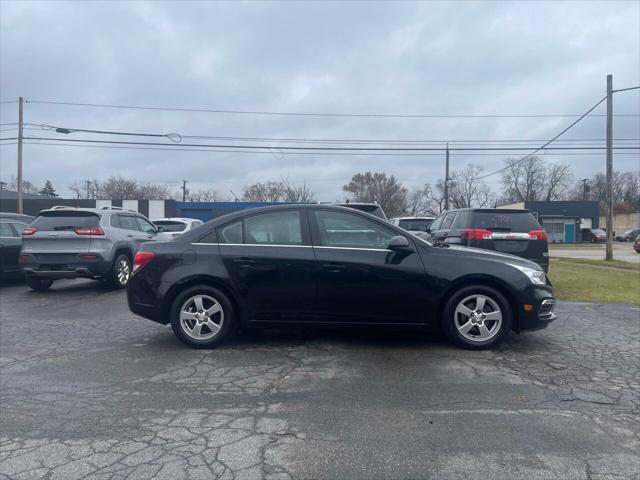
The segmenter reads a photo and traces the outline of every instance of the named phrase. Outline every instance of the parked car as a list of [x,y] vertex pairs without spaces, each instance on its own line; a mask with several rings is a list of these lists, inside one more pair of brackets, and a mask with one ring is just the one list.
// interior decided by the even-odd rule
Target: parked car
[[601,229],[586,229],[582,231],[582,241],[590,242],[595,243],[599,243],[606,242],[606,238],[607,239],[605,230]]
[[634,241],[637,236],[640,235],[640,229],[636,228],[637,229],[633,229],[627,230],[621,235],[616,236],[615,239],[617,241],[627,242]]
[[33,219],[32,216],[10,213],[0,212],[0,273],[3,277],[19,275],[21,272],[18,263],[18,258],[22,242],[21,234],[24,228],[28,227]]
[[135,255],[133,274],[127,289],[128,307],[136,314],[162,324],[170,324],[178,338],[191,347],[208,348],[217,345],[238,326],[339,325],[412,325],[439,324],[450,339],[462,348],[483,349],[497,345],[509,332],[543,328],[556,318],[552,288],[540,266],[517,256],[444,244],[430,244],[376,217],[353,209],[324,205],[298,205],[273,206],[239,211],[218,218],[167,243],[146,243]]
[[640,254],[640,235],[638,235],[635,240],[633,246],[634,250],[638,253]]
[[19,260],[28,286],[37,291],[47,290],[56,279],[69,278],[88,278],[105,280],[116,288],[125,288],[130,278],[133,257],[143,244],[150,241],[167,241],[173,238],[164,233],[141,214],[115,207],[97,209],[88,208],[55,207],[41,212],[30,225],[21,232],[23,242]]
[[428,237],[427,232],[435,217],[397,217],[389,220],[390,223],[403,229],[419,237]]
[[153,223],[157,226],[162,227],[164,231],[173,238],[175,238],[186,232],[191,230],[203,224],[202,220],[187,218],[164,218],[157,220],[153,220]]
[[436,218],[429,228],[429,233],[433,241],[497,251],[514,255],[536,262],[547,272],[549,264],[547,235],[536,219],[528,210],[518,209],[468,209],[451,210],[442,214]]
[[354,209],[368,213],[384,220],[387,220],[387,216],[383,210],[378,204],[374,203],[346,202],[344,203],[333,203],[330,205],[340,206]]

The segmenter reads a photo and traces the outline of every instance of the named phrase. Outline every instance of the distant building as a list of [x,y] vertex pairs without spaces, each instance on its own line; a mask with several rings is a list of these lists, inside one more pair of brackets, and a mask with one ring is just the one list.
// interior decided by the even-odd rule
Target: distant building
[[583,240],[583,230],[599,228],[599,201],[530,201],[501,206],[497,208],[521,208],[529,210],[538,220],[547,233],[548,241],[552,243],[571,243]]

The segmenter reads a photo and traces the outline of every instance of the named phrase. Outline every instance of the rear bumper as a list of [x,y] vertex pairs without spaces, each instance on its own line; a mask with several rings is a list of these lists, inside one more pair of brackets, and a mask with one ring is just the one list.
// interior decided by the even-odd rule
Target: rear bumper
[[147,272],[143,269],[131,276],[127,289],[127,300],[129,308],[134,314],[161,324],[165,324],[169,323],[168,315],[162,310],[162,293],[160,293],[158,287],[151,279]]
[[[34,256],[27,253],[21,255],[20,262],[21,269],[25,275],[41,278],[52,279],[75,278],[92,278],[98,276],[102,276],[109,272],[111,268],[111,262],[98,253],[86,252],[88,253],[79,254],[70,258],[65,262],[55,261],[38,261]],[[80,255],[87,256],[93,256],[96,258],[81,258]]]

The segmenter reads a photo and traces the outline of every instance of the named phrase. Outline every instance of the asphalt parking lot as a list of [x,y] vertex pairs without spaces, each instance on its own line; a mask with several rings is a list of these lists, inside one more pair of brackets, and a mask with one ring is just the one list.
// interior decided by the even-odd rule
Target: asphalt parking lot
[[106,290],[90,281],[59,282],[46,294],[32,293],[19,283],[0,288],[0,353],[1,369],[0,478],[7,479],[251,479],[372,479],[383,478],[512,479],[579,479],[640,478],[640,309],[631,306],[559,303],[560,319],[546,330],[512,337],[495,351],[473,352],[455,349],[439,337],[415,332],[370,331],[258,332],[241,334],[235,341],[214,351],[190,351],[176,340],[170,329],[133,316],[126,307],[125,293]]

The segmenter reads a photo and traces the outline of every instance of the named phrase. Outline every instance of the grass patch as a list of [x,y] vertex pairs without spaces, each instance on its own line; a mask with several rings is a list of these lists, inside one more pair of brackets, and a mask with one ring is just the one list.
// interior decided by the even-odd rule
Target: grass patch
[[579,259],[551,259],[549,273],[549,277],[553,285],[555,295],[558,299],[602,303],[620,303],[640,305],[640,266],[626,262],[617,261],[607,262],[603,260]]
[[592,249],[590,248],[599,249],[604,249],[606,244],[600,243],[549,243],[548,245],[550,249]]

